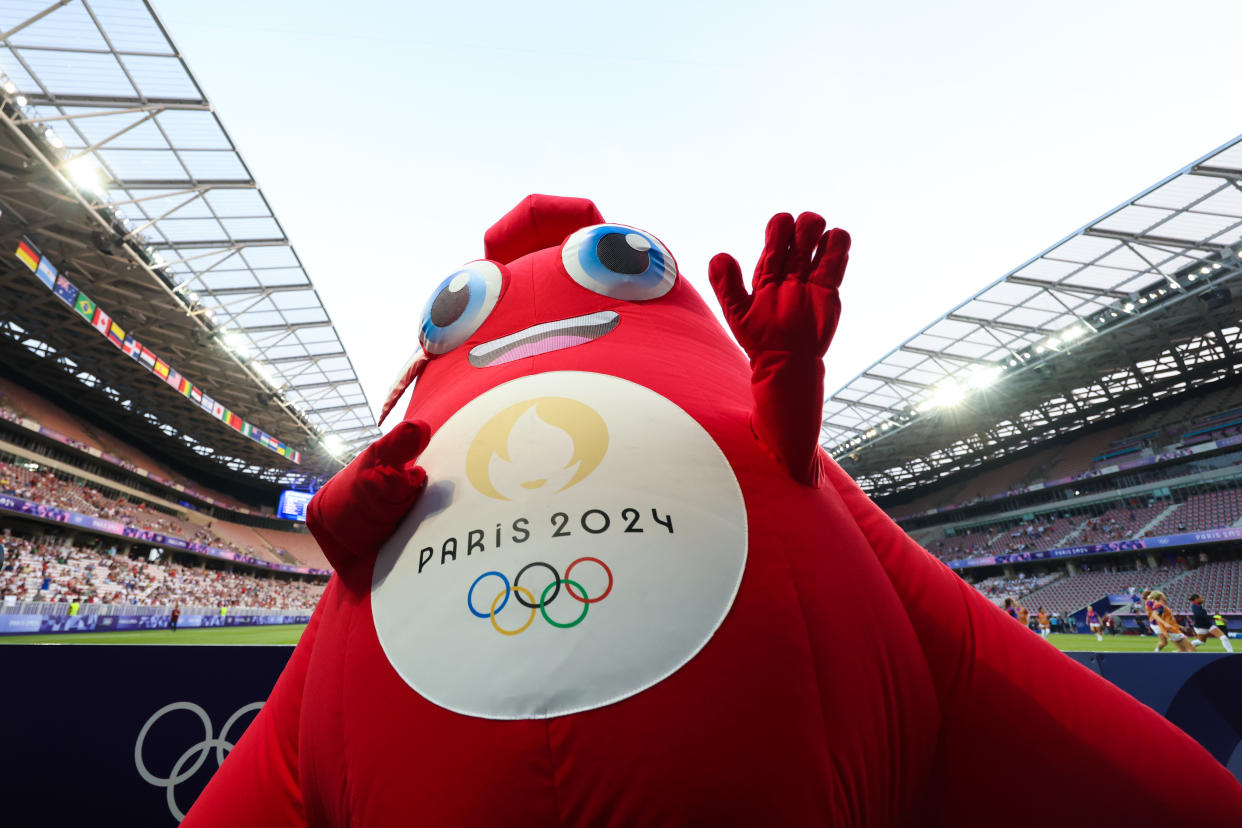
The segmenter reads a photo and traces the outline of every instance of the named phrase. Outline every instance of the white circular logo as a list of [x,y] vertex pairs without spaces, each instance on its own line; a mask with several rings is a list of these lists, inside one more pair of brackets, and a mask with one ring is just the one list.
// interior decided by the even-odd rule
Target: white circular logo
[[603,374],[552,372],[519,378],[487,391],[455,413],[434,435],[420,460],[431,481],[415,507],[379,553],[372,585],[372,611],[379,641],[395,670],[415,690],[438,705],[462,714],[499,719],[552,717],[599,707],[629,697],[673,674],[706,644],[731,607],[743,572],[747,548],[746,516],[741,492],[726,458],[704,429],[676,405],[643,386]]

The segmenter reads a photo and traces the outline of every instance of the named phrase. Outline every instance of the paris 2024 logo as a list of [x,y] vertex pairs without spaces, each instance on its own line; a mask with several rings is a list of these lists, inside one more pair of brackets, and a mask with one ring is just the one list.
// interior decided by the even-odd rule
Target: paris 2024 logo
[[579,372],[551,372],[512,380],[472,400],[437,430],[420,461],[430,478],[426,493],[381,551],[372,584],[372,611],[379,640],[393,668],[413,689],[438,705],[468,715],[498,719],[551,717],[594,708],[626,698],[668,677],[693,657],[711,637],[731,607],[746,559],[746,522],[741,493],[727,460],[707,433],[679,407],[645,387],[607,375]]

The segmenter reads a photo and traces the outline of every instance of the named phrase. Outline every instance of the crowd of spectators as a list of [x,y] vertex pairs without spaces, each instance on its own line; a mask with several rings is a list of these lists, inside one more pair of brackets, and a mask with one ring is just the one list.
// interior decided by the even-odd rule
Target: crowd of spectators
[[34,601],[69,602],[151,606],[177,606],[250,608],[310,611],[316,605],[325,584],[295,579],[264,578],[223,570],[187,566],[167,561],[134,558],[118,552],[115,546],[103,544],[93,548],[7,536],[0,538],[5,560],[0,568],[0,596],[6,604]]
[[157,509],[153,505],[121,496],[113,497],[95,488],[69,480],[52,470],[33,463],[24,464],[0,462],[0,494],[6,494],[64,510],[115,521],[129,529],[162,534],[234,552],[256,562],[263,560],[263,555],[252,546],[242,546],[217,534],[206,527],[198,526]]

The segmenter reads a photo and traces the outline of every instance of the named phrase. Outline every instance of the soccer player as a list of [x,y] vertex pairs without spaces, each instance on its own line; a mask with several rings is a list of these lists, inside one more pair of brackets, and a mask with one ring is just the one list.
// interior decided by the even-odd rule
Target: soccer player
[[1182,652],[1194,652],[1195,650],[1188,640],[1167,604],[1167,596],[1159,590],[1154,590],[1149,597],[1153,604],[1153,617],[1162,629],[1166,636],[1166,640],[1173,642],[1178,650]]
[[1089,630],[1097,636],[1097,640],[1102,642],[1102,625],[1101,620],[1095,611],[1093,607],[1088,607],[1086,615],[1086,620]]
[[1206,638],[1210,635],[1220,639],[1226,651],[1232,653],[1233,647],[1229,637],[1216,625],[1203,607],[1203,597],[1197,594],[1192,594],[1189,599],[1191,605],[1192,625],[1196,638],[1192,643],[1196,648],[1206,642]]
[[1006,597],[1004,600],[1004,611],[1012,618],[1016,621],[1017,619],[1017,605],[1012,597]]
[[1158,639],[1154,652],[1159,652],[1168,645],[1169,639],[1164,629],[1157,621],[1154,614],[1154,601],[1150,598],[1154,590],[1146,589],[1140,594],[1147,619],[1147,623],[1152,632]]
[[1029,612],[1023,605],[1019,604],[1017,606],[1017,619],[1022,626],[1029,629]]
[[1037,617],[1040,635],[1047,640],[1050,630],[1050,617],[1041,605],[1037,611]]

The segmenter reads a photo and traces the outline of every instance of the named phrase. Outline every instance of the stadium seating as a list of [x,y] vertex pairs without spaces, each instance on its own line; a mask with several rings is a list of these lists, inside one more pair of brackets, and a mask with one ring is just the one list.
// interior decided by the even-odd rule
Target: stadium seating
[[1232,613],[1242,612],[1242,560],[1206,564],[1189,571],[1162,587],[1169,599],[1170,606],[1178,613],[1189,612],[1189,595],[1197,593],[1204,597],[1204,606],[1209,612]]
[[8,602],[47,601],[162,606],[223,606],[260,609],[283,609],[310,611],[323,592],[323,583],[260,577],[233,572],[147,561],[80,546],[58,545],[6,537],[6,561],[0,573],[0,596]]
[[1154,536],[1199,531],[1212,528],[1227,527],[1242,518],[1242,490],[1228,489],[1194,495],[1189,497],[1155,526],[1146,532],[1146,536]]
[[[0,462],[0,491],[30,500],[87,515],[115,520],[128,527],[179,537],[185,540],[226,549],[263,561],[279,564],[297,563],[277,553],[270,543],[253,528],[220,519],[213,520],[209,526],[202,526],[180,515],[167,513],[150,504],[134,499],[110,496],[95,488],[72,480],[64,473],[42,467],[29,468],[30,464]],[[311,553],[302,546],[308,560],[323,561],[322,552]],[[314,544],[313,538],[305,534],[303,544]],[[327,569],[326,565],[308,564]]]
[[278,552],[283,549],[292,561],[315,568],[328,569],[333,568],[311,534],[262,528],[254,531]]
[[1049,612],[1075,612],[1110,594],[1130,593],[1136,589],[1153,588],[1166,583],[1181,573],[1174,569],[1142,570],[1116,572],[1085,572],[1056,581],[1045,587],[1028,594],[1023,603],[1031,609],[1041,605]]

